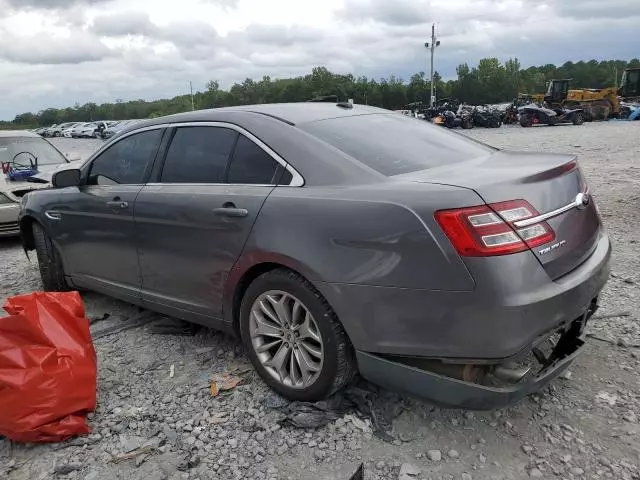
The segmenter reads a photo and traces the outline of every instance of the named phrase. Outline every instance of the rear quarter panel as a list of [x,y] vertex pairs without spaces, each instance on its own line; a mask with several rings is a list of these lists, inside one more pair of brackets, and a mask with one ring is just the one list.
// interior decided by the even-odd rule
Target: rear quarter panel
[[383,184],[353,187],[277,187],[268,198],[256,222],[236,269],[242,271],[257,263],[271,261],[285,264],[297,270],[313,282],[339,283],[390,287],[464,291],[474,290],[474,282],[466,267],[434,220],[433,212],[441,208],[453,208],[464,205],[477,204],[480,200],[474,192],[449,186],[411,183],[405,184],[390,181]]

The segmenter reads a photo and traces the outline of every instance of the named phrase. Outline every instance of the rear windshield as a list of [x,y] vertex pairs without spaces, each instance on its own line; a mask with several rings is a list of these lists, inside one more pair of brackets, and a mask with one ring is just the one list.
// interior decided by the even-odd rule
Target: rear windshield
[[392,176],[459,162],[485,156],[495,151],[494,148],[463,136],[448,131],[443,127],[437,127],[423,120],[396,113],[352,116],[317,121],[297,125],[303,130],[333,146],[373,169],[387,176]]

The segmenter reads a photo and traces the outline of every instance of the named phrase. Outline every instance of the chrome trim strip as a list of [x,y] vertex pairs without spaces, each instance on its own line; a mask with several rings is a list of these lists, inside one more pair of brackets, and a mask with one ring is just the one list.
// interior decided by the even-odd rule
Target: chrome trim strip
[[[273,188],[277,186],[283,186],[287,187],[291,185],[258,184],[247,184],[225,183],[186,183],[168,182],[164,183],[160,182],[151,182],[143,185],[156,187],[165,186],[182,186],[201,187],[205,186],[228,187],[247,186],[256,187],[268,187]],[[192,192],[185,192],[188,193],[194,193]]]
[[48,219],[53,220],[59,220],[61,219],[61,215],[60,213],[56,211],[52,211],[48,210],[49,211],[45,211],[45,215]]
[[201,122],[186,122],[166,123],[150,126],[138,128],[117,137],[108,142],[92,156],[88,161],[94,158],[115,143],[134,134],[157,129],[181,127],[207,126],[228,128],[236,131],[244,135],[255,143],[283,167],[290,172],[293,178],[288,185],[277,185],[282,186],[300,187],[304,185],[304,179],[299,172],[266,144],[254,135],[238,125],[224,122],[207,121]]
[[537,216],[519,221],[514,222],[514,226],[517,228],[521,228],[530,226],[547,220],[560,215],[575,208],[580,208],[584,206],[583,201],[584,195],[588,195],[588,191],[583,193],[579,193],[576,197],[573,202],[559,208],[543,214]]

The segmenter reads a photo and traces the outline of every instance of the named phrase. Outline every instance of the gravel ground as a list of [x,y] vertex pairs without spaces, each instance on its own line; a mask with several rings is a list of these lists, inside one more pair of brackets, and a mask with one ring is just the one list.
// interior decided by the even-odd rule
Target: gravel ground
[[[95,340],[99,361],[97,410],[89,419],[94,432],[88,437],[57,445],[17,445],[0,438],[0,478],[32,480],[50,478],[87,479],[348,479],[361,462],[365,463],[365,479],[456,479],[583,478],[640,479],[640,395],[639,358],[640,238],[640,123],[606,123],[536,128],[504,127],[498,130],[475,129],[464,133],[503,148],[578,153],[614,244],[613,273],[601,299],[602,308],[589,325],[590,338],[586,350],[568,373],[541,392],[506,410],[478,413],[439,409],[415,399],[401,397],[391,400],[404,408],[394,421],[391,436],[386,442],[373,435],[370,420],[347,414],[318,429],[300,430],[281,422],[288,403],[271,393],[252,371],[244,375],[244,383],[225,395],[211,397],[209,377],[216,372],[242,371],[247,363],[240,344],[232,338],[202,329],[192,336],[154,335],[146,325]],[[36,265],[26,259],[17,240],[0,241],[0,298],[40,289]],[[140,316],[136,308],[90,292],[83,295],[90,317],[111,313],[111,317],[92,326],[93,333],[154,318]],[[62,149],[88,155],[100,142],[56,140]]]

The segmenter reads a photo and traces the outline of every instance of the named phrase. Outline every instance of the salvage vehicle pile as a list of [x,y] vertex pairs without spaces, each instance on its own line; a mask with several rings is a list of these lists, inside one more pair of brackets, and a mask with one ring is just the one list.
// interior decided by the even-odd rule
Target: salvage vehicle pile
[[[0,474],[12,479],[46,478],[55,474],[63,478],[322,478],[347,479],[364,462],[364,478],[463,478],[467,479],[514,478],[587,477],[625,479],[637,478],[640,392],[637,380],[640,312],[637,305],[639,260],[636,252],[640,171],[634,161],[637,124],[592,123],[579,129],[567,128],[560,137],[550,129],[473,130],[465,133],[501,148],[576,154],[614,244],[613,273],[599,300],[601,307],[587,324],[587,349],[563,376],[513,407],[485,413],[443,410],[418,399],[383,390],[358,381],[333,398],[315,405],[294,403],[272,392],[251,369],[241,344],[229,336],[204,329],[162,328],[163,315],[137,311],[135,307],[92,293],[83,294],[98,358],[98,399],[95,414],[89,415],[91,435],[57,445],[29,447],[0,440]],[[24,257],[20,243],[8,241],[1,245],[0,256],[4,266],[1,286],[3,298],[42,289],[36,266]]]
[[521,93],[512,103],[486,106],[471,106],[449,98],[441,99],[431,107],[419,102],[412,103],[406,106],[402,113],[414,116],[448,128],[460,127],[466,130],[475,127],[499,128],[502,124],[519,124],[523,127],[531,127],[535,125],[547,125],[568,124],[579,125],[596,120],[640,120],[640,68],[629,68],[624,71],[620,87],[610,87],[599,89],[570,89],[571,79],[553,79],[547,82],[547,93],[525,94]]

